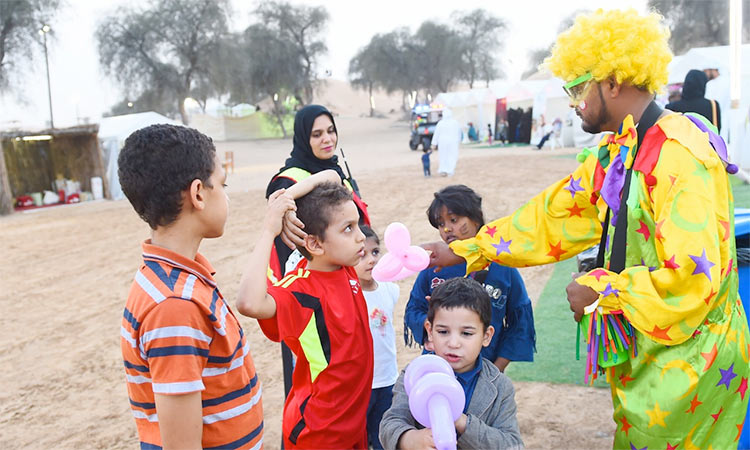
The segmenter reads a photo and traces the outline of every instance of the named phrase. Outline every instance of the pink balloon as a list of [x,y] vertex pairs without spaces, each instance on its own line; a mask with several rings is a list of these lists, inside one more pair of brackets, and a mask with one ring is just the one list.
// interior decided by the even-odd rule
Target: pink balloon
[[384,236],[385,245],[389,252],[383,256],[373,269],[372,273],[373,277],[376,281],[397,281],[414,274],[426,268],[429,264],[429,255],[422,247],[411,245],[411,238],[408,230],[402,223],[394,222],[387,227]]

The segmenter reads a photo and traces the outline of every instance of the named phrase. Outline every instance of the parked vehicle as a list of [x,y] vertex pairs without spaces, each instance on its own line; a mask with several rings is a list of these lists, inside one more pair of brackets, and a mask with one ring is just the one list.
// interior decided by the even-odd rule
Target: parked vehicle
[[430,147],[436,124],[440,119],[442,115],[442,105],[431,104],[433,105],[417,105],[412,109],[411,124],[411,134],[409,142],[409,146],[411,150],[416,150],[421,144],[423,149],[428,149]]

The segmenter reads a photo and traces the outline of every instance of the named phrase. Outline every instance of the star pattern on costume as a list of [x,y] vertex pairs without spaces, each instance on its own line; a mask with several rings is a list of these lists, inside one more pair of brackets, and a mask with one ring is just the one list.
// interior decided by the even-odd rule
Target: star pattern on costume
[[664,420],[667,416],[671,414],[671,411],[664,411],[659,408],[658,402],[655,402],[654,409],[645,411],[649,419],[648,429],[655,425],[662,426],[660,427],[666,428],[666,424]]
[[709,180],[710,180],[710,176],[706,168],[702,163],[697,160],[693,160],[693,163],[697,169],[691,174],[702,179],[706,186]]
[[486,230],[485,228],[485,233],[494,239],[494,236],[497,231],[497,227],[495,226],[487,226]]
[[672,257],[666,260],[664,260],[664,267],[668,269],[676,269],[680,268],[680,265],[675,262],[675,255],[672,255]]
[[602,276],[607,276],[608,272],[600,268],[597,268],[589,273],[588,275],[590,276],[594,276],[598,282]]
[[654,325],[654,326],[653,330],[649,332],[649,334],[657,338],[663,339],[666,340],[671,340],[671,338],[667,334],[671,327],[672,326],[668,326],[665,328],[661,328],[657,325]]
[[605,297],[612,295],[619,298],[619,290],[617,289],[612,288],[611,283],[607,283],[605,290],[601,291],[600,292],[601,295]]
[[681,302],[686,296],[686,295],[679,296],[667,290],[665,298],[663,299],[665,303],[666,303],[672,306],[679,306]]
[[662,231],[662,228],[665,222],[665,219],[660,221],[656,222],[655,231],[655,238],[661,242],[664,238]]
[[722,240],[727,241],[730,235],[730,223],[727,221],[719,220],[719,223],[723,226],[724,230],[724,235]]
[[496,256],[499,256],[501,253],[506,252],[511,255],[510,246],[511,242],[512,244],[512,240],[505,241],[502,237],[500,237],[500,241],[496,244],[492,244],[492,245],[496,250]]
[[740,384],[736,392],[734,393],[740,393],[741,398],[744,402],[744,397],[746,393],[748,386],[748,378],[744,377],[742,377]]
[[714,296],[718,293],[712,289],[714,288],[712,288],[710,293],[709,294],[705,299],[704,297],[704,303],[705,301],[706,305],[709,305],[710,302],[713,296]]
[[737,429],[738,429],[738,433],[734,440],[735,442],[738,441],[741,436],[744,425],[744,419],[743,422],[739,424],[736,425]]
[[714,344],[710,352],[702,352],[700,353],[702,357],[706,360],[706,362],[704,366],[703,372],[706,372],[712,365],[716,358],[718,352],[717,350],[717,346],[714,342]]
[[707,276],[710,281],[711,279],[710,268],[716,264],[710,261],[706,256],[706,252],[704,248],[700,256],[687,255],[692,259],[696,266],[691,275],[696,275],[702,273]]
[[621,422],[622,430],[626,435],[627,437],[629,429],[632,427],[627,420],[627,418],[623,415]]
[[650,353],[642,352],[643,356],[642,361],[644,364],[649,365],[652,363],[657,363],[658,361],[653,354],[648,354]]
[[729,329],[726,334],[726,342],[737,342],[737,330],[731,329]]
[[667,442],[666,446],[667,444],[666,450],[676,450],[678,445],[674,445],[674,446]]
[[576,180],[571,175],[569,186],[564,188],[564,189],[569,191],[571,194],[571,198],[575,197],[576,192],[584,191],[580,184],[582,177],[580,177]]
[[562,250],[562,241],[558,241],[558,243],[554,245],[550,242],[549,244],[550,248],[550,251],[546,254],[556,259],[558,261],[560,261],[561,256],[566,253],[568,253],[566,251]]
[[687,413],[694,414],[697,407],[703,403],[698,400],[698,396],[696,393],[693,399],[690,403],[690,407],[686,412],[685,410],[686,415]]
[[564,208],[569,211],[570,214],[569,217],[573,217],[575,216],[582,217],[581,212],[585,210],[585,208],[582,208],[578,206],[576,202],[574,202],[573,206],[570,208]]
[[623,374],[621,375],[620,375],[619,379],[623,387],[627,387],[627,383],[631,381],[634,381],[635,379],[628,376],[624,374]]
[[721,376],[721,380],[717,383],[716,387],[721,385],[725,385],[728,391],[732,379],[736,377],[737,375],[733,370],[734,363],[732,363],[729,368],[725,370],[720,368],[719,369]]
[[651,233],[647,225],[643,220],[639,220],[640,226],[641,227],[635,231],[643,235],[644,239],[644,240],[648,242]]
[[720,410],[715,414],[711,414],[711,418],[712,416],[714,419],[714,423],[716,422],[723,411],[723,407],[720,407]]
[[534,249],[534,241],[530,240],[527,240],[527,241],[521,244],[521,245],[525,252],[532,252]]
[[632,450],[647,450],[647,446],[642,447],[644,448],[640,448],[636,447],[632,442],[630,443],[631,449]]
[[722,271],[722,276],[728,276],[728,274],[732,271],[733,265],[733,258],[730,258],[726,269],[725,271]]

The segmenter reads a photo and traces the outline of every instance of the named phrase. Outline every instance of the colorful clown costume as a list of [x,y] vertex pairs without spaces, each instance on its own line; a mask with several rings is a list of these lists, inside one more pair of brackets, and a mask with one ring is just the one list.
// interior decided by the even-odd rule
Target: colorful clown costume
[[637,133],[631,116],[627,116],[618,133],[605,137],[594,151],[585,150],[579,159],[583,162],[571,175],[550,186],[510,216],[488,223],[474,238],[450,244],[454,252],[467,260],[467,271],[479,270],[490,261],[517,267],[551,263],[572,257],[598,242],[608,205],[614,213],[618,210],[624,170],[634,167],[625,213],[627,217],[627,251],[625,268],[620,274],[607,270],[615,221],[610,218],[604,266],[580,277],[576,281],[600,293],[596,307],[601,314],[622,313],[635,330],[636,351],[627,361],[608,369],[607,377],[611,386],[616,430],[613,448],[636,449],[719,449],[736,448],[747,410],[750,342],[747,323],[739,297],[733,222],[733,199],[728,177],[706,134],[681,114],[668,114],[648,130],[634,159],[633,148],[637,146]]

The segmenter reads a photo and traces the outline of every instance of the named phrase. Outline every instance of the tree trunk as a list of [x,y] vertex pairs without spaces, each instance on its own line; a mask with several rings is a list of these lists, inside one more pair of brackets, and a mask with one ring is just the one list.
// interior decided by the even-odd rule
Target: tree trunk
[[179,104],[179,111],[181,118],[182,123],[186,126],[189,124],[188,116],[185,107],[185,98],[183,97],[178,100]]
[[373,117],[374,115],[373,101],[372,100],[373,96],[372,92],[373,88],[373,83],[369,81],[368,88],[369,97],[368,99],[370,110],[369,117]]
[[0,215],[6,215],[13,212],[12,195],[9,183],[2,145],[0,142]]
[[[276,118],[277,122],[280,127],[282,132],[283,138],[287,138],[287,134],[283,121],[283,115],[281,114],[282,110],[280,106],[279,101],[273,101],[274,107],[273,110],[274,115]],[[271,98],[273,99],[273,95]]]

